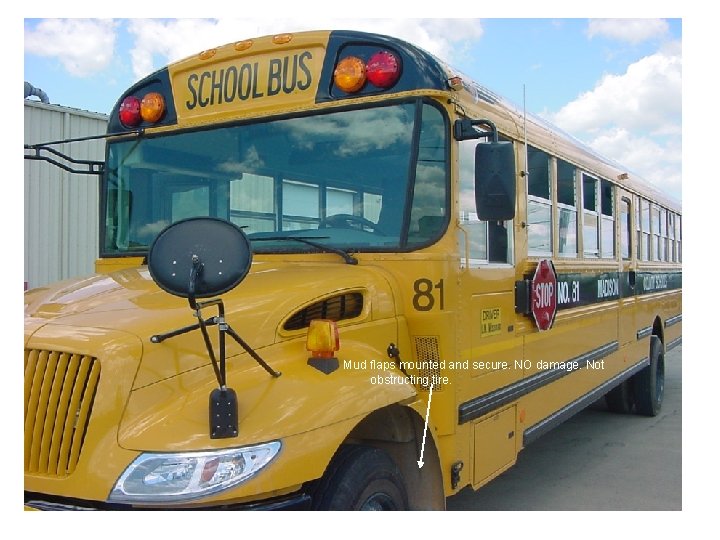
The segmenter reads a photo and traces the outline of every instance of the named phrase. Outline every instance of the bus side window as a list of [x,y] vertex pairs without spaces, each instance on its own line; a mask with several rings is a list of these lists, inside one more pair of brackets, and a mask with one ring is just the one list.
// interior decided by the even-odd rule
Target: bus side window
[[661,222],[661,210],[657,205],[653,204],[651,206],[651,226],[652,236],[651,240],[652,250],[652,261],[661,261],[663,256],[661,245],[661,237],[662,233]]
[[615,244],[615,210],[614,206],[615,200],[615,188],[611,183],[605,180],[600,180],[600,225],[601,229],[600,238],[600,253],[602,258],[615,258],[616,253]]
[[488,261],[491,263],[505,263],[509,262],[508,243],[508,222],[496,221],[487,222],[488,230]]
[[660,208],[660,227],[659,250],[659,260],[667,262],[668,260],[668,252],[667,245],[668,241],[667,212],[664,208]]
[[677,241],[676,235],[677,223],[677,216],[669,210],[668,213],[668,262],[678,262]]
[[559,222],[558,227],[558,252],[561,257],[577,257],[578,252],[577,229],[577,199],[576,176],[576,168],[569,163],[557,158],[557,195],[558,217]]
[[650,261],[650,204],[647,200],[640,198],[638,208],[638,259],[644,261]]
[[620,202],[620,254],[622,259],[626,260],[631,258],[631,241],[632,237],[631,226],[631,219],[630,200],[626,198],[622,198]]
[[528,199],[527,208],[528,254],[540,256],[552,254],[552,205],[550,191],[550,155],[541,150],[528,145],[527,152],[528,160],[527,195]]
[[682,262],[682,239],[681,216],[677,214],[675,222],[675,235],[677,250],[676,255],[675,262]]
[[459,162],[460,204],[459,213],[460,223],[468,237],[469,252],[468,256],[471,266],[490,263],[512,263],[512,221],[479,221],[476,211],[474,187],[475,163],[475,147],[479,140],[466,140],[459,142]]
[[598,180],[584,173],[582,174],[583,204],[583,242],[584,246],[583,250],[586,257],[599,257],[599,218],[598,189]]

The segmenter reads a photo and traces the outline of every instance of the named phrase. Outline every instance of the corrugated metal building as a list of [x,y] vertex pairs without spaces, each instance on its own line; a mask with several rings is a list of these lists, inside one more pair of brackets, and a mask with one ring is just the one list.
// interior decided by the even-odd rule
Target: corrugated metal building
[[[98,253],[98,219],[99,177],[95,175],[73,174],[44,161],[24,160],[24,275],[27,288],[40,287],[59,280],[90,274],[94,271],[94,263]],[[108,119],[105,115],[25,99],[24,104],[24,144],[30,144],[104,134]],[[76,159],[104,160],[105,140],[92,140],[53,146],[59,151]]]

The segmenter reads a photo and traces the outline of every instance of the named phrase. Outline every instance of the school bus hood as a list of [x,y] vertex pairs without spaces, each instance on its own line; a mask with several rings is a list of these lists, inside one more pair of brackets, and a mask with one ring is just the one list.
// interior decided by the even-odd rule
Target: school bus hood
[[[223,295],[227,321],[262,358],[283,375],[275,379],[228,336],[227,341],[227,385],[237,393],[239,434],[232,444],[241,445],[301,433],[349,419],[416,395],[414,388],[406,384],[372,385],[370,375],[397,375],[389,365],[371,372],[346,367],[345,361],[386,358],[385,349],[399,337],[391,285],[381,268],[341,264],[275,264],[255,262],[249,275],[235,290]],[[186,300],[169,295],[154,284],[145,267],[65,284],[54,289],[27,295],[27,311],[31,321],[47,321],[27,339],[26,346],[66,350],[81,349],[88,333],[95,335],[123,333],[136,343],[137,364],[125,363],[127,373],[110,370],[115,378],[122,378],[124,389],[96,395],[96,402],[112,398],[115,408],[123,406],[116,399],[127,399],[120,423],[116,417],[102,429],[117,430],[117,440],[123,448],[139,450],[190,450],[228,443],[208,439],[208,397],[218,384],[200,332],[194,331],[153,344],[151,335],[174,330],[196,322]],[[348,292],[361,293],[365,299],[361,315],[340,323],[341,344],[338,369],[328,374],[309,365],[305,339],[307,329],[283,330],[288,317],[327,298]],[[106,365],[115,363],[111,350],[98,346],[95,354],[103,366],[101,384]],[[212,338],[217,355],[217,327],[209,327]]]
[[[86,328],[118,330],[137,336],[143,344],[143,361],[134,383],[135,389],[211,364],[200,331],[194,331],[156,343],[149,341],[153,335],[166,333],[197,322],[187,300],[173,296],[162,290],[154,283],[146,266],[62,283],[52,287],[25,293],[26,346],[41,327],[53,325],[61,349],[72,349],[77,329]],[[250,273],[235,289],[223,295],[227,322],[254,349],[260,350],[278,343],[301,339],[304,346],[305,329],[287,331],[282,328],[288,318],[305,308],[325,299],[350,292],[360,292],[365,300],[362,314],[347,323],[352,324],[395,318],[395,309],[391,289],[383,271],[376,267],[352,266],[341,263],[282,263],[254,262]],[[228,337],[227,344],[227,357],[248,356],[240,346]],[[217,310],[211,307],[202,312],[207,317],[217,315]],[[217,329],[210,326],[210,331],[217,350]]]

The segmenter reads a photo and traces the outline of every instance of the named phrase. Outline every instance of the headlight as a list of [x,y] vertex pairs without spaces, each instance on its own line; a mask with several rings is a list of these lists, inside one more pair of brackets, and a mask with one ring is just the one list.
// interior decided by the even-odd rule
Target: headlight
[[280,441],[273,441],[268,443],[247,447],[216,451],[176,453],[144,453],[134,460],[118,480],[109,497],[109,502],[142,503],[156,503],[185,501],[200,498],[232,487],[250,478],[274,459],[281,447]]

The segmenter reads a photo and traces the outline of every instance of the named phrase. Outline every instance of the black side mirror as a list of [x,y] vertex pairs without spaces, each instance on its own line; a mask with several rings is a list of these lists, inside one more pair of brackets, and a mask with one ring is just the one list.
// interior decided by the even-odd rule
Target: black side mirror
[[158,234],[148,253],[148,266],[152,278],[162,289],[174,295],[190,299],[210,297],[225,293],[237,286],[248,273],[252,260],[252,254],[249,242],[243,231],[231,222],[215,218],[198,217],[179,221],[169,226]]
[[475,194],[477,215],[480,220],[487,221],[501,221],[512,220],[515,215],[516,181],[515,162],[513,143],[506,141],[481,142],[476,146],[475,157]]

